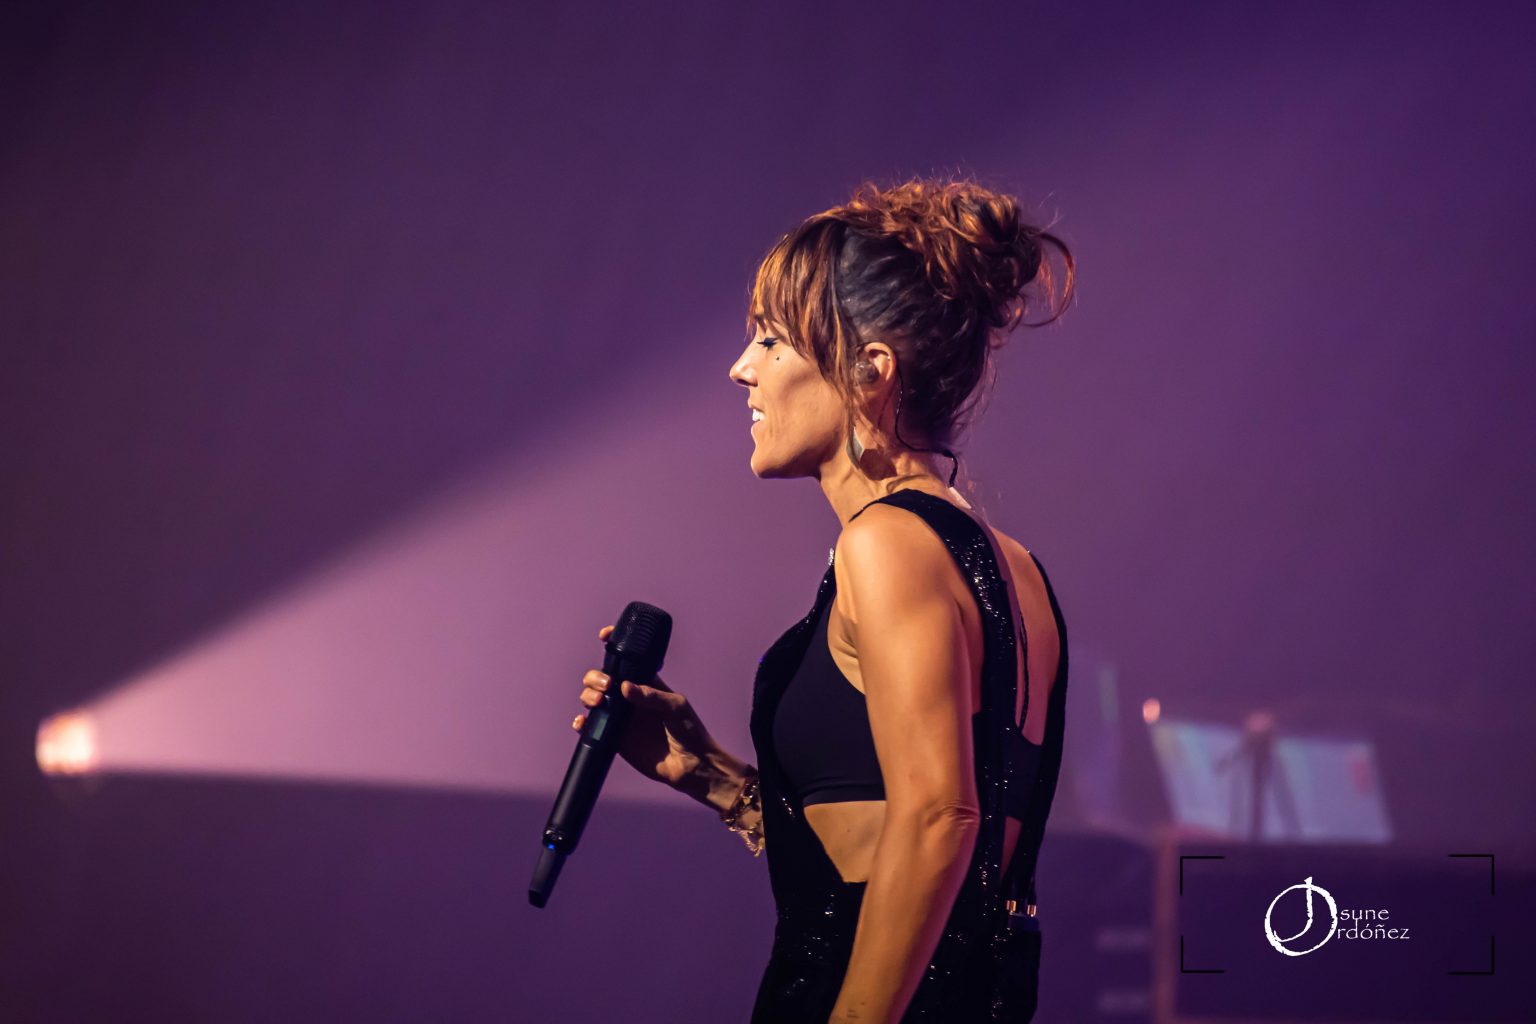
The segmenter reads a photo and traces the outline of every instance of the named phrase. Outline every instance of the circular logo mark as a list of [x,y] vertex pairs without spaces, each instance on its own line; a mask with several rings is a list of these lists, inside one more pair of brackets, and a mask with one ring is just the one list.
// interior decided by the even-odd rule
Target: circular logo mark
[[[1312,876],[1308,876],[1303,883],[1288,887],[1275,896],[1266,910],[1264,921],[1266,937],[1274,948],[1287,956],[1300,956],[1314,951],[1334,936],[1338,926],[1338,911],[1336,903],[1328,891],[1313,884]],[[1304,890],[1306,895],[1306,923],[1300,931],[1283,939],[1276,934],[1271,923],[1271,916],[1275,906],[1287,893],[1299,889]],[[1318,893],[1326,903],[1330,914],[1330,924],[1326,934],[1315,944],[1305,949],[1292,949],[1285,944],[1300,938],[1312,929],[1314,923],[1313,892]]]

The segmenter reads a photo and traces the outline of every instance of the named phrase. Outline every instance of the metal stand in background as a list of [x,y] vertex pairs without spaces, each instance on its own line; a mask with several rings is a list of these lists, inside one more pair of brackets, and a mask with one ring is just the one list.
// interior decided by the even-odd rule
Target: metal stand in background
[[[1245,717],[1241,742],[1230,754],[1214,763],[1218,772],[1232,771],[1229,825],[1232,836],[1243,835],[1240,819],[1245,795],[1248,801],[1248,819],[1247,838],[1253,842],[1275,839],[1302,838],[1300,821],[1293,794],[1284,774],[1275,771],[1273,751],[1275,739],[1275,717],[1270,711],[1256,710]],[[1270,838],[1265,833],[1266,791],[1271,791],[1285,829]],[[1248,771],[1241,770],[1246,763]]]

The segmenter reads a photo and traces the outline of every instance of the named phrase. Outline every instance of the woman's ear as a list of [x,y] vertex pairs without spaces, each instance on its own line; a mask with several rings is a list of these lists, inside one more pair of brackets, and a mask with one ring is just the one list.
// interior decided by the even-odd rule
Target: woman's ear
[[858,359],[872,366],[877,374],[871,379],[861,379],[859,383],[871,386],[877,386],[894,379],[895,358],[893,350],[883,342],[868,342],[861,350]]

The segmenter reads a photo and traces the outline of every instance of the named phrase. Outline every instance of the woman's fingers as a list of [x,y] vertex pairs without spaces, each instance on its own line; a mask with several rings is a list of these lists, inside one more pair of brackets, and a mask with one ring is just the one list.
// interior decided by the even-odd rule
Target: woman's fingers
[[[579,696],[580,701],[589,707],[595,706],[610,683],[609,677],[598,669],[591,669],[583,676],[583,688]],[[616,626],[611,624],[600,629],[598,635],[599,641],[606,641]],[[578,730],[582,729],[586,716],[583,712],[573,717],[572,728]]]
[[578,698],[581,702],[589,707],[596,707],[603,695],[609,688],[611,684],[611,678],[600,669],[589,669],[582,679],[583,686]]
[[621,695],[638,706],[665,712],[675,710],[682,698],[669,691],[636,684],[628,680],[622,680],[620,691]]

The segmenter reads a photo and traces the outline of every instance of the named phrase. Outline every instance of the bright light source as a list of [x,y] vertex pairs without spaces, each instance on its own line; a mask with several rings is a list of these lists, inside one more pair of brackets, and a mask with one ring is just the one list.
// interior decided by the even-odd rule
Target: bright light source
[[94,771],[98,764],[98,750],[94,723],[86,713],[75,711],[58,713],[45,720],[38,728],[36,743],[36,758],[41,772],[50,775],[83,775]]
[[1142,709],[1143,718],[1145,723],[1150,724],[1159,720],[1161,712],[1160,701],[1155,698],[1149,698],[1143,702]]

